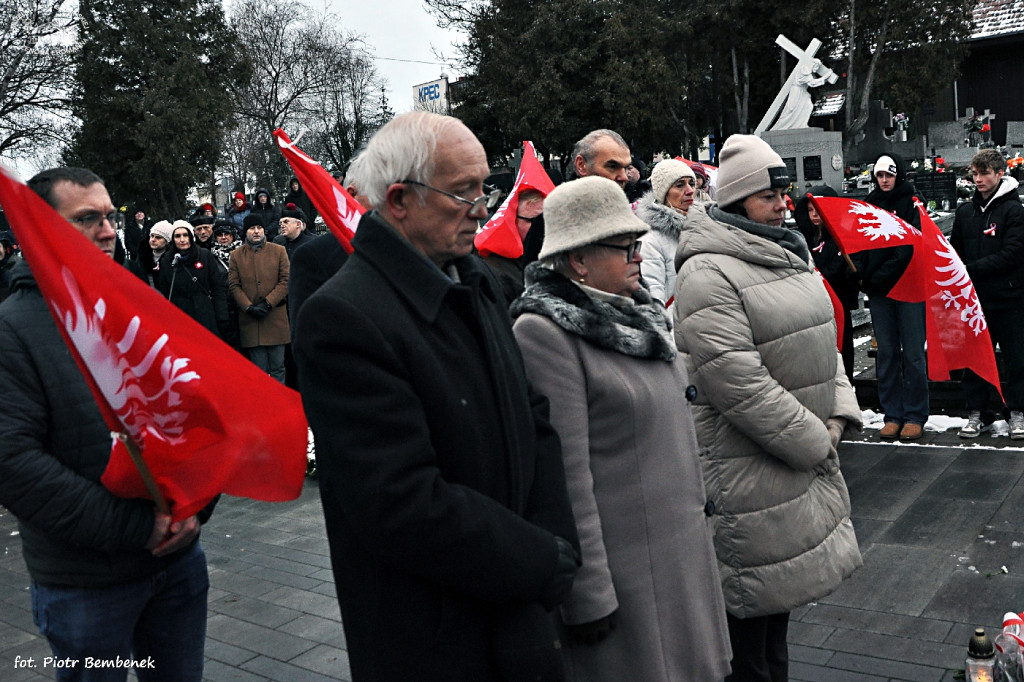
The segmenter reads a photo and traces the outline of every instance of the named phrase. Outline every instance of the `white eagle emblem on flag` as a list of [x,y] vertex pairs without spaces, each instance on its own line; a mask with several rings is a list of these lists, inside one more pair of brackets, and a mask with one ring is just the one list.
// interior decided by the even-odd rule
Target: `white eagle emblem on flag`
[[941,299],[946,309],[953,308],[961,311],[960,320],[968,324],[976,337],[988,327],[978,298],[962,261],[945,238],[940,235],[939,248],[933,253],[946,263],[935,265],[936,275],[935,283],[941,290]]
[[879,239],[903,241],[914,235],[920,234],[915,228],[891,213],[875,206],[863,202],[855,201],[850,204],[850,214],[858,217],[858,232],[874,241]]
[[[147,349],[136,347],[141,321],[138,316],[133,317],[117,343],[104,331],[103,322],[106,315],[106,302],[101,298],[96,301],[93,315],[86,311],[76,279],[68,268],[63,267],[62,278],[74,306],[74,310],[62,311],[54,301],[50,302],[75,348],[87,366],[97,386],[129,434],[138,442],[145,431],[171,444],[183,441],[184,424],[190,413],[175,408],[181,405],[181,396],[175,388],[178,384],[199,380],[201,375],[188,369],[190,359],[173,357],[165,348],[170,337],[164,333]],[[133,365],[129,355],[137,359]]]

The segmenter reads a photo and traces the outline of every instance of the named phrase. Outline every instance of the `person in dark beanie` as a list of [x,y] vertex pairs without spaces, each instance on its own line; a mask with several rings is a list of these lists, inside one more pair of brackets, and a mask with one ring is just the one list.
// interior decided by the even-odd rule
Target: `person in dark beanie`
[[306,232],[313,232],[316,220],[318,213],[312,201],[307,194],[296,177],[292,177],[289,182],[289,190],[284,199],[285,204],[293,204],[301,210],[305,216],[304,220]]
[[211,252],[215,255],[227,271],[230,253],[243,244],[242,240],[238,239],[234,225],[230,220],[224,219],[218,219],[215,223],[213,229],[213,244],[210,248]]
[[196,214],[189,221],[193,228],[196,244],[199,247],[208,250],[214,245],[213,234],[213,227],[216,220],[214,217],[203,214]]
[[282,210],[279,222],[280,234],[273,239],[273,243],[284,246],[290,259],[295,250],[300,246],[314,239],[307,231],[306,213],[294,203],[289,203]]
[[[860,290],[868,295],[872,324],[877,344],[876,371],[879,401],[884,415],[884,425],[879,434],[883,440],[916,440],[922,438],[929,413],[929,394],[925,345],[926,337],[925,302],[911,303],[889,298],[888,294],[906,270],[913,256],[913,245],[902,245],[862,251],[850,256],[857,270]],[[864,200],[892,213],[920,230],[920,216],[915,204],[917,189],[907,180],[905,161],[892,152],[880,156],[875,162],[872,177],[876,186]]]
[[250,215],[256,215],[260,217],[260,224],[264,227],[265,235],[268,240],[273,240],[279,233],[279,228],[278,221],[280,217],[280,211],[273,203],[270,192],[264,188],[260,188],[256,192]]
[[268,243],[260,216],[254,213],[245,218],[246,240],[244,245],[232,252],[229,259],[228,288],[238,307],[240,344],[254,364],[281,383],[285,382],[284,346],[290,342],[290,329],[285,301],[290,268],[287,253],[282,245]]
[[816,197],[834,197],[838,196],[835,190],[827,185],[813,186],[796,202],[794,216],[798,228],[806,240],[816,267],[828,283],[839,300],[843,307],[844,330],[841,352],[846,373],[852,384],[854,363],[853,330],[851,312],[858,307],[859,293],[856,276],[828,229],[824,228],[822,219],[807,197],[807,193]]
[[775,682],[788,679],[788,624],[791,610],[830,594],[863,563],[850,517],[850,500],[836,450],[845,428],[862,424],[861,412],[836,348],[836,328],[830,298],[811,266],[807,244],[801,234],[784,226],[785,197],[791,179],[784,161],[766,142],[753,135],[732,135],[722,147],[716,204],[694,204],[688,213],[676,256],[675,337],[696,394],[692,405],[698,440],[706,448],[702,460],[733,654],[730,682]]

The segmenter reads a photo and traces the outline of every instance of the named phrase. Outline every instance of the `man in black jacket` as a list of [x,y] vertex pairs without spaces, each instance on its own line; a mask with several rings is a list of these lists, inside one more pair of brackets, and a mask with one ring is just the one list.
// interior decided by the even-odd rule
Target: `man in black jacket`
[[[87,679],[98,670],[105,672],[104,680],[125,679],[130,664],[138,666],[139,679],[194,680],[202,679],[208,583],[205,557],[197,540],[200,522],[196,516],[172,524],[170,516],[157,512],[149,500],[116,498],[99,483],[111,452],[111,435],[88,386],[66,346],[26,262],[20,262],[12,275],[12,294],[0,307],[0,474],[0,502],[18,518],[24,556],[30,576],[34,620],[55,654],[66,666],[55,671],[58,680]],[[81,253],[82,258],[113,257],[115,245],[115,210],[101,179],[88,170],[60,167],[39,173],[28,185],[99,248],[99,252]],[[85,669],[91,657],[93,666],[121,664],[113,674],[111,668]]]
[[[950,243],[960,256],[973,283],[985,317],[992,342],[1000,345],[1004,366],[1002,389],[1009,413],[1010,438],[1024,439],[1024,300],[1024,210],[1018,194],[1018,181],[1005,175],[1006,163],[1002,155],[994,149],[985,149],[975,155],[971,162],[971,170],[976,187],[973,199],[957,208]],[[966,370],[962,382],[969,414],[968,423],[958,432],[961,438],[976,438],[995,418],[995,413],[986,409],[990,386],[970,370]]]
[[307,300],[299,314],[294,343],[304,406],[316,439],[318,476],[353,679],[358,681],[558,679],[563,672],[550,610],[566,596],[578,564],[576,530],[566,489],[557,435],[547,420],[547,400],[530,390],[499,287],[480,258],[470,255],[478,222],[486,217],[487,156],[477,138],[456,118],[414,111],[393,120],[375,134],[362,154],[361,187],[376,210],[363,215],[346,265]]

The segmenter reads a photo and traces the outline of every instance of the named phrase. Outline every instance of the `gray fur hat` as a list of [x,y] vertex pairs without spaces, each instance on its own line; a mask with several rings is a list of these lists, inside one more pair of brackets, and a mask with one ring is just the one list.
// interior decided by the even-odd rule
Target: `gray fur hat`
[[765,189],[786,188],[790,185],[789,172],[781,157],[765,142],[755,135],[734,134],[727,139],[720,152],[720,164],[717,177],[717,190],[716,197],[718,205],[722,207],[728,206]]
[[684,162],[676,159],[666,159],[659,162],[654,168],[650,178],[655,200],[659,203],[665,203],[668,190],[681,178],[686,177],[692,178],[696,187],[696,176],[690,166]]
[[543,245],[539,255],[541,259],[612,237],[625,234],[643,234],[649,230],[648,225],[635,216],[623,191],[617,183],[599,176],[588,176],[559,185],[546,198],[544,206],[545,233]]

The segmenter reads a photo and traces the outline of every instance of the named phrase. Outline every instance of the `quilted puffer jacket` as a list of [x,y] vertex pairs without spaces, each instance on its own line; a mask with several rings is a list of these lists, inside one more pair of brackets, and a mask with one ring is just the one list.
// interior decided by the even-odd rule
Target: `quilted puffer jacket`
[[828,295],[807,261],[764,234],[785,240],[786,229],[757,224],[709,205],[691,208],[676,256],[675,338],[697,392],[693,407],[707,493],[714,504],[715,545],[727,610],[739,619],[784,612],[829,594],[862,563],[851,519],[848,490],[835,458],[829,458],[831,442],[825,421],[832,417],[846,418],[848,426],[860,427],[861,414],[836,348],[836,328]]

